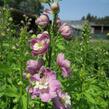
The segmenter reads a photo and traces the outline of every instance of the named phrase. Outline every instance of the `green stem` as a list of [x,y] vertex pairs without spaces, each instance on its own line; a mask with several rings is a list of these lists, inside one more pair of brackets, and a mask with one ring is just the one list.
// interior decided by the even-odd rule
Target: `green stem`
[[22,86],[22,81],[21,72],[21,68],[20,71],[20,80],[18,86],[19,84],[19,92],[20,90],[19,95],[18,105],[17,109],[23,108],[22,107],[22,91],[23,93]]
[[[56,14],[54,15],[53,16],[52,27],[48,29],[50,30],[51,28],[52,30],[53,35],[51,37],[51,32],[49,30],[50,38],[50,43],[48,51],[48,59],[47,57],[48,61],[48,65],[49,69],[51,66],[52,56],[53,48],[54,44],[52,47],[52,41],[55,41],[53,40],[56,34],[55,31],[55,25],[57,14]],[[44,109],[48,109],[48,104],[46,102],[44,105]]]
[[48,1],[48,6],[51,7],[50,1],[49,3]]
[[0,40],[0,54],[1,58],[0,61],[2,61],[2,51],[3,49],[2,44],[2,40]]
[[27,90],[27,109],[29,109],[29,95]]
[[51,63],[52,57],[51,59],[52,53],[52,47],[50,45],[49,50],[49,54],[48,52],[49,57],[48,62],[48,67],[50,68],[51,67]]
[[53,36],[54,38],[56,34],[55,29],[56,24],[55,26],[57,15],[58,14],[53,14],[53,19],[52,26]]
[[44,105],[44,109],[48,109],[48,104],[46,102]]
[[21,81],[20,86],[20,91],[19,104],[18,109],[22,108],[22,99],[21,101],[22,97],[23,90],[22,87],[22,78],[23,80],[22,75],[22,62],[20,62],[21,67],[20,68],[20,83]]

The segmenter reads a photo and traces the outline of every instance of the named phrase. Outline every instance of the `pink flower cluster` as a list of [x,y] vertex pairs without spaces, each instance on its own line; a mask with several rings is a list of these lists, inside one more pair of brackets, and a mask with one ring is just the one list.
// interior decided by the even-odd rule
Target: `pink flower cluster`
[[[62,76],[64,77],[68,77],[70,75],[71,71],[70,61],[64,58],[64,54],[63,53],[59,53],[61,54],[58,54],[57,59],[57,64],[60,68],[62,71]],[[33,60],[31,60],[27,61],[27,66],[26,71],[32,75],[33,75],[39,72],[40,68],[44,65],[44,61],[41,59],[37,61]]]
[[53,71],[48,68],[45,68],[43,65],[42,60],[34,61],[35,60],[30,60],[27,62],[27,66],[26,70],[30,73],[31,76],[30,81],[30,85],[28,91],[31,95],[33,100],[34,99],[38,97],[42,100],[40,101],[47,102],[52,101],[56,109],[70,109],[68,108],[71,104],[70,99],[70,97],[67,93],[63,93],[61,89],[61,84],[59,80],[57,80],[56,76],[56,72]]
[[32,89],[30,88],[29,92],[31,93],[32,97],[32,98],[39,97],[40,97],[40,98],[43,102],[47,102],[56,97],[56,93],[58,89],[59,91],[60,87],[60,82],[56,79],[56,75],[55,72],[54,72],[47,68],[43,67],[40,69],[40,73],[33,75],[31,79],[32,85]]
[[[63,22],[59,19],[61,18],[57,18],[56,22],[59,29],[60,34],[64,37],[64,39],[68,40],[72,38],[73,33],[73,29],[71,28],[72,27],[65,23],[61,23]],[[43,14],[36,19],[36,21],[35,21],[37,25],[45,27],[46,26],[50,23],[49,17],[47,13],[49,11],[45,12],[43,13],[45,14]],[[53,9],[51,9],[56,11],[55,7],[56,3],[53,4]],[[58,4],[57,5],[58,7]]]

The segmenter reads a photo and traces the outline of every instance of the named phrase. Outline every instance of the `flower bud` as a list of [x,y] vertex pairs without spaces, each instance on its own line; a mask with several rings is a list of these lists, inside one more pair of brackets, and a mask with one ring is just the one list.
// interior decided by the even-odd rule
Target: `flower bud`
[[9,21],[13,21],[13,18],[11,17],[10,16]]
[[17,103],[18,102],[17,98],[14,98],[13,101],[13,103]]
[[20,80],[18,83],[19,86],[22,86],[23,84],[22,80],[21,82]]
[[30,73],[27,73],[26,76],[27,79],[30,79],[31,76]]
[[29,72],[26,76],[27,78],[31,78],[30,77],[29,73],[32,75],[33,75],[39,71],[43,64],[44,63],[42,59],[37,60],[39,61],[31,60],[27,61],[27,69],[26,67],[27,72]]
[[58,27],[60,27],[62,23],[60,18],[59,17],[56,19],[56,23]]
[[51,3],[51,9],[53,13],[58,13],[60,9],[59,6],[60,5],[56,2],[55,1],[52,5]]
[[45,14],[43,14],[37,18],[35,22],[37,25],[42,26],[47,26],[49,22],[49,17]]
[[35,38],[36,36],[34,33],[31,37],[31,38]]
[[64,38],[67,39],[71,39],[72,33],[72,29],[68,24],[64,23],[64,25],[63,23],[59,29],[59,31]]

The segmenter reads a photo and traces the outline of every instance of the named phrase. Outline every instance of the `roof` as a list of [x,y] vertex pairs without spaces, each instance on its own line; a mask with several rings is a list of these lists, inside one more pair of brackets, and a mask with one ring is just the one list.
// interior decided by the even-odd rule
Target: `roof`
[[[75,21],[63,21],[63,22],[67,23],[72,26],[72,28],[78,29],[82,30],[83,25],[85,21],[81,20],[77,20]],[[105,25],[101,24],[97,24],[93,22],[91,22],[89,23],[91,27],[96,26],[109,26],[109,24]]]

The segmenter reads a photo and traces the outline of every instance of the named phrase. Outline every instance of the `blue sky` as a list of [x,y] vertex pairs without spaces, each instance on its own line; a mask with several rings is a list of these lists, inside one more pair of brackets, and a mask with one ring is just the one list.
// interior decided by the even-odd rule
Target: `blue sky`
[[95,15],[99,17],[104,16],[109,16],[109,0],[62,0],[60,3],[61,8],[60,15],[61,19],[66,20],[79,20],[83,15],[87,15],[88,13],[92,13],[90,14]]

